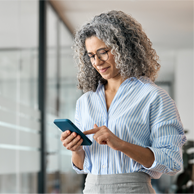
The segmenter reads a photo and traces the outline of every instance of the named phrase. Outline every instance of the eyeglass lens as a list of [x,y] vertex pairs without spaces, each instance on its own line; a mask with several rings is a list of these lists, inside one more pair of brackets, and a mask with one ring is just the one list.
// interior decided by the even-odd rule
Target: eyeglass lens
[[95,55],[91,55],[89,55],[90,60],[92,64],[95,63],[96,60],[95,57],[96,54],[97,56],[100,60],[104,61],[108,60],[108,51],[104,49],[100,49],[102,50],[98,50]]

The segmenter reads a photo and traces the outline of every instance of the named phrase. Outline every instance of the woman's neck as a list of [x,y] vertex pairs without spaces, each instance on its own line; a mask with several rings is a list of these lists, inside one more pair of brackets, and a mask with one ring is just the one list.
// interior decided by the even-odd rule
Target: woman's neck
[[105,86],[105,90],[107,90],[113,92],[117,92],[117,91],[122,83],[128,78],[123,79],[121,76],[119,76],[108,80],[107,79],[107,84]]

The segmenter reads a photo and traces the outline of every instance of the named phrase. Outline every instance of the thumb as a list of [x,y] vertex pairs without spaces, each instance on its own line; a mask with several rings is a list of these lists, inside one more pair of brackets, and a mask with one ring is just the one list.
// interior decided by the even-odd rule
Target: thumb
[[94,126],[94,128],[97,128],[98,127],[95,123]]

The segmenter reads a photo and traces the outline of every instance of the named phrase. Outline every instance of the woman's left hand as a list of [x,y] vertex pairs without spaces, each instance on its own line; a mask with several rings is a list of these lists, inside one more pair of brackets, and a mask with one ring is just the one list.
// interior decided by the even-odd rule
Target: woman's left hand
[[83,132],[85,135],[92,134],[94,134],[93,138],[94,138],[97,143],[101,144],[105,144],[112,148],[112,149],[116,150],[120,150],[122,145],[123,140],[122,140],[115,135],[105,126],[98,127],[95,123],[94,128],[94,129],[93,129]]

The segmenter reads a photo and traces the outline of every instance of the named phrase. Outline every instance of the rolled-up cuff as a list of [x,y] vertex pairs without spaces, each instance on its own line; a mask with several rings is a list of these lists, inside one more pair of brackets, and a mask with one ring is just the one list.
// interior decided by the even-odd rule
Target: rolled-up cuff
[[84,171],[84,169],[82,170],[76,167],[72,161],[71,164],[72,162],[72,167],[76,172],[78,174],[85,174]]
[[174,175],[181,169],[180,166],[174,164],[172,170],[169,166],[165,166],[167,165],[161,163],[160,159],[159,159],[162,153],[161,152],[159,149],[150,147],[146,147],[148,148],[153,152],[155,160],[154,161],[151,167],[147,168],[144,166],[143,166],[146,170],[150,170],[162,173],[165,173],[170,175]]
[[83,165],[83,169],[82,170],[76,167],[72,161],[71,159],[72,167],[76,172],[78,174],[85,174],[89,173],[89,165],[87,157],[85,156]]

